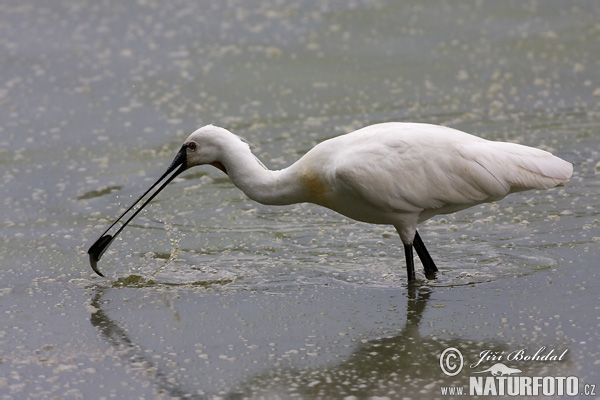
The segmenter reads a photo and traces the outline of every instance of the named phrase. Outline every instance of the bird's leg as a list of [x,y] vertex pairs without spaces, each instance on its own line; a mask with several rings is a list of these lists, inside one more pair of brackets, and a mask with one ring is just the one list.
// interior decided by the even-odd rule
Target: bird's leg
[[418,232],[416,230],[413,244],[415,249],[424,267],[425,274],[428,278],[435,277],[435,273],[437,273],[438,269],[426,248]]
[[404,244],[405,255],[407,268],[408,277],[408,281],[414,281],[415,279],[414,261],[413,258],[413,245],[411,244]]

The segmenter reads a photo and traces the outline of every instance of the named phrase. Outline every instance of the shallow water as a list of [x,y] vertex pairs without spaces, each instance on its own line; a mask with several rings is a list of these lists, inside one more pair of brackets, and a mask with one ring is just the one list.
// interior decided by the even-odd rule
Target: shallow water
[[[317,5],[267,1],[82,3],[62,0],[47,4],[18,0],[0,4],[0,161],[2,168],[0,279],[0,392],[3,398],[160,398],[183,397],[210,398],[440,398],[443,385],[468,386],[470,373],[493,366],[493,359],[450,378],[440,370],[440,355],[448,346],[460,349],[469,365],[486,349],[498,352],[568,350],[563,361],[502,361],[529,376],[578,376],[581,391],[586,383],[600,387],[598,246],[600,194],[600,84],[598,52],[600,9],[596,1],[440,2],[322,1]],[[224,126],[253,142],[255,152],[271,169],[286,167],[319,141],[369,124],[395,120],[444,124],[490,139],[511,141],[547,149],[574,164],[574,177],[564,188],[515,194],[503,200],[427,221],[419,230],[441,271],[437,280],[425,280],[418,263],[418,284],[406,285],[402,247],[393,228],[358,223],[313,205],[267,207],[248,200],[218,169],[198,168],[179,177],[117,239],[98,265],[111,280],[99,279],[89,268],[86,251],[105,227],[164,171],[191,130],[208,123]]]

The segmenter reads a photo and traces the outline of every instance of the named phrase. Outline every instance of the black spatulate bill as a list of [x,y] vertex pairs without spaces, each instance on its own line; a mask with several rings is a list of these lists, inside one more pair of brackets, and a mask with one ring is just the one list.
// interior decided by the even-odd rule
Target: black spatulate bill
[[[111,224],[101,236],[88,250],[90,264],[93,270],[100,276],[104,277],[97,267],[97,263],[115,238],[136,215],[165,187],[177,176],[187,168],[186,151],[188,147],[184,144],[177,154],[175,158],[165,173],[141,196]],[[119,228],[113,235],[107,233],[145,197],[149,194],[150,195],[143,203]],[[160,184],[160,185],[151,195],[150,192]]]

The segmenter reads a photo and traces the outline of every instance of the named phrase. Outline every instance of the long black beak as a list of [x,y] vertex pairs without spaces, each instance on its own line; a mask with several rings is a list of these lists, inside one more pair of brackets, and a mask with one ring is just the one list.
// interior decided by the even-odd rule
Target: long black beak
[[[187,145],[184,144],[167,170],[138,200],[118,217],[106,230],[102,235],[88,250],[89,258],[92,269],[100,276],[105,277],[97,268],[97,263],[115,238],[136,215],[163,189],[176,177],[182,172],[187,169],[187,164],[186,153]],[[156,187],[163,181],[164,181],[160,187],[151,194],[147,199],[120,227],[113,235],[107,233],[122,219]]]

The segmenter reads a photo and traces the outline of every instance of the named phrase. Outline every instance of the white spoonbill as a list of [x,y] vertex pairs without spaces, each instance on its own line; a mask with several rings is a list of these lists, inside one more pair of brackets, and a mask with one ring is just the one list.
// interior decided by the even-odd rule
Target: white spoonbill
[[[452,213],[481,203],[499,200],[510,193],[532,189],[548,189],[567,182],[572,175],[573,165],[543,150],[512,143],[490,141],[450,128],[428,124],[391,122],[372,125],[325,141],[317,145],[296,162],[287,168],[276,171],[269,170],[252,154],[248,144],[239,137],[225,129],[210,125],[198,129],[187,138],[168,170],[129,208],[118,218],[88,250],[91,265],[94,271],[101,276],[97,263],[116,235],[171,181],[182,172],[193,166],[211,164],[227,174],[233,183],[251,199],[266,205],[285,205],[303,202],[314,203],[331,209],[350,218],[369,223],[394,225],[404,246],[409,281],[414,280],[413,245],[422,262],[426,276],[433,277],[438,270],[416,229],[418,224],[438,214]],[[112,227],[161,182],[161,186],[127,219],[113,235],[108,234]]]

